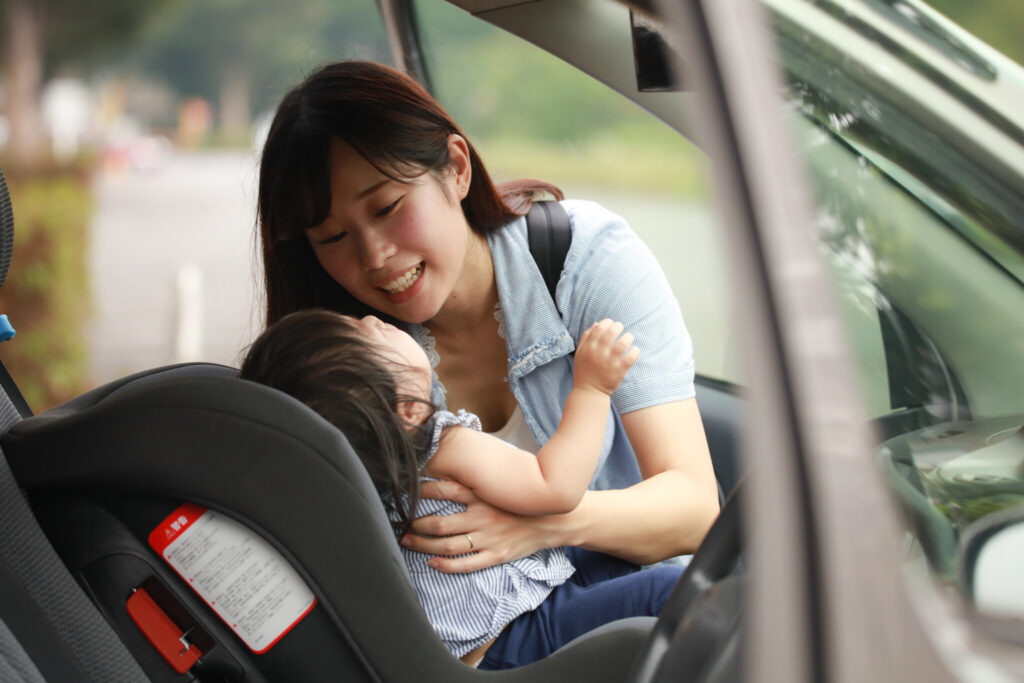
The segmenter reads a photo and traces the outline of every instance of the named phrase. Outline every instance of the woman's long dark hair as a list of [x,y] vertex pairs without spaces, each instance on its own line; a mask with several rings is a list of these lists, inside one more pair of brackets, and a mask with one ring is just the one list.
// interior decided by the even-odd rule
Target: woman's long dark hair
[[[453,133],[467,137],[439,103],[412,78],[392,68],[372,62],[348,61],[324,65],[288,93],[279,105],[263,149],[259,181],[258,212],[266,294],[267,325],[289,313],[306,308],[321,307],[359,317],[372,311],[345,291],[320,266],[303,232],[325,221],[331,205],[330,147],[333,139],[345,141],[386,176],[405,183],[426,173],[439,173],[449,167],[448,136]],[[472,174],[470,187],[460,206],[471,228],[481,234],[498,228],[528,211],[534,192],[548,192],[561,199],[559,188],[539,180],[520,180],[495,187],[478,153],[467,139]]]
[[367,470],[379,493],[391,493],[401,520],[400,533],[407,532],[420,499],[419,470],[426,458],[432,436],[433,420],[429,418],[419,425],[409,425],[395,410],[400,401],[426,401],[401,394],[395,376],[404,368],[389,359],[370,343],[349,319],[330,311],[317,309],[298,312],[284,317],[265,331],[249,348],[240,370],[240,377],[279,389],[303,402],[343,432]]

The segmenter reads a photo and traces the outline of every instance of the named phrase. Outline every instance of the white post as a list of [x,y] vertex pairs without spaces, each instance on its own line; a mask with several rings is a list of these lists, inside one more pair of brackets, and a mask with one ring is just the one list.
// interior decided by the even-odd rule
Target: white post
[[174,362],[190,362],[200,360],[202,352],[202,271],[196,263],[186,263],[179,268],[176,281],[177,299],[177,321],[174,354]]

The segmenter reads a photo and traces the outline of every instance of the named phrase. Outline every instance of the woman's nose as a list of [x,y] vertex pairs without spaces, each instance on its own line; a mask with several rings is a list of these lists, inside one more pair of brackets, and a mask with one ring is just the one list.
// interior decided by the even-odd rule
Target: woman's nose
[[396,251],[394,243],[375,229],[367,229],[362,235],[360,256],[363,267],[367,270],[376,270],[382,268],[386,262]]

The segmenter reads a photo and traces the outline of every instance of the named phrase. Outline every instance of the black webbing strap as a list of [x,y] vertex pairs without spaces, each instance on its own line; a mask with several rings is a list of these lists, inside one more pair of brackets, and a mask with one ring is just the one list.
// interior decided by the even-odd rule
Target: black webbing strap
[[557,304],[555,292],[572,239],[569,217],[563,206],[555,201],[535,201],[526,217],[528,242],[530,252],[537,264],[553,301]]
[[21,418],[31,417],[33,413],[10,374],[5,365],[0,360],[0,387],[17,410]]

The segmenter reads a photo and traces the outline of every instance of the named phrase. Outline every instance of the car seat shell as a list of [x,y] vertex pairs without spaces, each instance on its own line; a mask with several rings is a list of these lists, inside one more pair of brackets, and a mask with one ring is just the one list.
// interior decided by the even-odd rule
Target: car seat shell
[[558,680],[580,677],[593,681],[621,681],[650,629],[640,627],[625,628],[589,638],[529,667],[499,673],[479,672],[453,658],[433,632],[411,588],[394,536],[370,479],[342,434],[303,404],[274,389],[237,379],[229,367],[195,364],[153,370],[100,387],[46,413],[18,423],[2,441],[17,479],[30,492],[128,492],[196,503],[230,515],[261,535],[288,559],[316,595],[334,630],[338,646],[349,650],[351,671],[322,671],[324,680],[343,673],[359,680],[472,680],[484,675],[499,680]]

